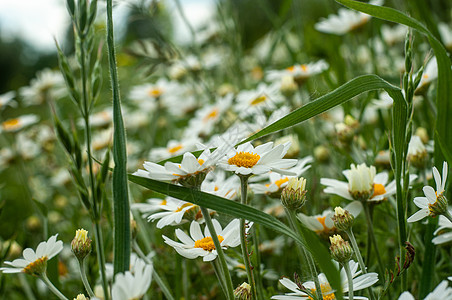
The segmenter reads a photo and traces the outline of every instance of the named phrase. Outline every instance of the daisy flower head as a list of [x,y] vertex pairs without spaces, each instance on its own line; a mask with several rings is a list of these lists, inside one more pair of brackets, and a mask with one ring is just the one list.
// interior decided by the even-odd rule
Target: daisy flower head
[[[452,288],[448,286],[448,282],[444,279],[435,289],[426,296],[423,300],[433,300],[442,299],[447,300],[452,299]],[[411,293],[407,291],[404,291],[397,300],[415,300],[415,299]],[[450,281],[450,276],[449,279]]]
[[[208,228],[206,225],[203,235],[199,223],[193,221],[190,226],[190,236],[180,229],[176,229],[175,234],[181,242],[176,242],[163,235],[164,242],[174,248],[180,255],[190,259],[193,259],[199,257],[203,257],[203,261],[213,261],[217,256],[217,251]],[[222,248],[226,249],[230,247],[235,247],[240,245],[240,219],[234,219],[223,229],[220,224],[215,218],[212,221]]]
[[265,110],[272,111],[277,108],[276,104],[283,102],[284,98],[280,92],[277,84],[272,84],[268,85],[264,83],[260,83],[255,90],[244,90],[238,93],[236,100],[235,110],[239,113],[240,117],[246,117],[260,112]]
[[286,76],[291,76],[299,86],[301,84],[309,78],[313,76],[321,73],[326,70],[329,66],[327,62],[323,60],[318,61],[305,64],[296,64],[287,68],[283,70],[269,70],[266,79],[270,81],[281,80]]
[[0,132],[15,132],[20,130],[30,125],[37,123],[39,120],[38,116],[37,116],[33,114],[26,114],[28,115],[23,115],[16,118],[12,118],[5,121],[1,123],[0,128]]
[[[172,226],[180,224],[188,219],[194,219],[198,211],[197,206],[191,203],[185,201],[170,197],[166,197],[164,200],[160,199],[149,199],[147,203],[137,203],[132,205],[132,208],[139,210],[143,217],[147,217],[148,221],[153,221],[158,220],[156,227],[160,229],[166,226],[170,225]],[[155,212],[158,210],[164,210],[160,212]]]
[[52,236],[46,241],[41,242],[37,247],[36,251],[30,248],[26,248],[23,252],[23,258],[17,259],[11,262],[7,261],[4,263],[12,267],[4,267],[0,268],[3,273],[20,273],[20,272],[35,276],[41,276],[46,270],[47,265],[47,261],[55,256],[62,251],[63,247],[63,241],[57,241],[58,234]]
[[15,96],[15,92],[14,91],[10,91],[0,95],[0,110],[4,109],[7,106],[15,106],[16,104],[15,102],[11,102],[14,100]]
[[166,147],[158,147],[152,148],[150,152],[149,151],[149,156],[150,160],[155,161],[166,159],[171,157],[180,155],[186,152],[196,150],[196,145],[200,139],[191,137],[191,138],[184,139],[179,141],[175,140],[171,140],[167,143]]
[[290,146],[290,142],[273,147],[273,142],[269,142],[255,147],[249,142],[247,142],[238,146],[236,149],[219,161],[218,165],[225,170],[234,172],[240,176],[247,176],[266,173],[271,171],[286,175],[291,175],[295,177],[296,173],[285,170],[293,166],[297,163],[297,159],[283,159]]
[[132,265],[133,265],[132,271],[127,271],[124,273],[120,273],[116,274],[113,286],[112,287],[112,300],[130,300],[139,299],[146,293],[149,288],[151,283],[152,277],[153,266],[149,264],[146,264],[142,259],[136,258]]
[[[327,19],[323,19],[319,22],[315,24],[315,29],[321,32],[333,34],[338,35],[343,35],[347,33],[362,27],[370,20],[371,16],[367,14],[347,9],[342,8],[338,10],[338,15],[330,15]],[[376,0],[369,2],[369,4],[376,5],[382,5],[383,1],[381,0]]]
[[[352,260],[348,262],[350,268],[353,280],[353,287],[354,291],[361,290],[371,286],[378,281],[378,273],[373,273],[361,274],[361,271],[358,271],[358,263]],[[282,300],[295,299],[312,299],[309,294],[302,290],[300,288],[295,282],[287,278],[281,278],[279,281],[283,286],[292,291],[283,295],[276,295],[271,297],[271,299],[278,299]],[[325,274],[321,273],[318,277],[322,294],[324,300],[331,300],[335,299],[334,291],[327,280]],[[340,271],[342,293],[348,293],[348,282],[345,269],[343,267]],[[308,281],[301,284],[314,295],[317,292],[313,281]],[[366,297],[354,296],[354,299],[367,299]],[[344,298],[349,299],[346,295]]]
[[187,187],[199,187],[205,178],[206,175],[212,170],[219,159],[224,156],[226,145],[223,147],[219,147],[211,153],[209,149],[204,150],[198,159],[192,153],[188,152],[184,153],[181,163],[166,162],[163,166],[152,162],[145,162],[143,166],[145,170],[140,169],[132,174],[134,175],[162,181],[168,181],[180,184]]
[[414,200],[415,205],[420,209],[406,220],[409,222],[415,222],[420,220],[428,216],[435,217],[441,215],[449,215],[448,208],[448,201],[444,194],[445,182],[446,184],[448,170],[448,166],[447,162],[443,162],[442,178],[436,167],[433,167],[433,174],[436,184],[436,192],[433,187],[429,186],[424,186],[423,190],[425,197],[415,197]]
[[[390,196],[396,194],[396,188],[395,179],[388,184],[389,176],[387,172],[383,172],[376,174],[375,167],[371,166],[369,167],[363,164],[357,166],[352,164],[350,170],[344,170],[343,173],[349,182],[345,182],[333,179],[325,178],[321,178],[320,184],[327,186],[324,190],[325,193],[334,194],[349,200],[372,201],[382,201],[386,199]],[[410,175],[410,183],[418,177],[414,175]]]
[[35,105],[43,103],[46,99],[46,97],[59,98],[63,96],[66,92],[64,84],[64,80],[63,76],[60,71],[54,71],[48,68],[37,72],[36,77],[32,79],[29,86],[24,87],[20,88],[19,92],[23,100],[25,105]]
[[270,171],[269,173],[257,176],[253,182],[259,181],[263,179],[269,179],[270,182],[265,184],[261,183],[251,183],[250,186],[255,194],[265,194],[274,196],[279,197],[281,192],[287,185],[290,179],[294,177],[299,177],[312,166],[308,165],[311,163],[313,159],[310,155],[298,161],[298,162],[295,166],[286,170],[287,171],[295,173],[295,176],[289,176]]

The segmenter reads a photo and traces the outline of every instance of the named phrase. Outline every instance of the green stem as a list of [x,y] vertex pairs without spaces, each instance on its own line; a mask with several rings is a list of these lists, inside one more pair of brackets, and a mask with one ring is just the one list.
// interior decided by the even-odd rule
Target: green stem
[[343,264],[343,266],[346,272],[348,284],[349,289],[348,294],[348,299],[352,300],[354,299],[353,286],[353,279],[350,268],[349,263],[350,262],[347,262]]
[[[305,250],[301,245],[297,243],[297,245],[299,249],[301,254],[306,262],[307,262],[311,278],[312,278],[315,284],[316,290],[315,288],[316,292],[317,299],[323,299],[323,297],[320,283],[318,279],[318,275],[316,270],[314,261],[309,251]],[[295,230],[303,239],[303,235],[299,228],[299,225],[298,225],[296,216],[294,211],[287,209],[285,209],[290,225],[294,231]]]
[[[345,231],[349,237],[352,247],[358,261],[358,263],[363,274],[367,274],[367,270],[365,265],[354,235],[354,234],[351,227],[349,230]],[[368,290],[370,299],[372,300],[376,299],[371,287],[368,287],[367,290]]]
[[[168,288],[159,275],[157,271],[153,267],[153,278],[162,291],[165,296],[168,300],[174,300],[174,298]],[[149,259],[143,252],[136,241],[134,241],[133,244],[133,248],[134,250],[140,258],[144,260],[147,264],[153,265],[152,261],[149,260]]]
[[69,299],[65,297],[52,283],[48,278],[45,272],[40,277],[42,280],[47,286],[59,299],[63,300],[67,300]]
[[219,283],[222,290],[225,295],[228,295],[228,292],[226,286],[225,288],[224,276],[222,275],[221,268],[216,260],[214,260],[213,262],[212,260],[212,265],[217,278]]
[[104,294],[104,298],[105,300],[109,300],[109,291],[107,278],[105,268],[105,256],[103,247],[103,243],[101,227],[98,221],[97,220],[94,224],[95,230],[95,236],[97,257],[99,264],[99,269],[100,269],[102,285]]
[[[254,251],[256,260],[256,266],[257,266],[255,270],[256,272],[256,285],[258,290],[260,291],[264,291],[263,282],[262,283],[261,264],[261,257],[259,249],[259,243],[260,245],[259,238],[259,225],[255,224],[254,226],[254,230],[252,231],[254,247]],[[257,297],[258,299],[259,300],[264,300],[263,297],[262,293],[258,293]]]
[[127,159],[126,142],[124,125],[122,116],[120,94],[115,51],[113,27],[112,4],[112,0],[107,0],[107,42],[109,66],[113,103],[113,123],[114,127],[113,150],[113,154],[115,166],[113,172],[112,183],[113,187],[114,217],[114,274],[127,271],[129,269],[131,249],[130,212],[128,190],[127,165]]
[[381,260],[381,257],[379,253],[378,246],[375,236],[371,217],[368,204],[364,201],[364,209],[365,211],[368,228],[368,232],[374,248],[376,255],[378,263],[380,274],[381,277],[385,274],[384,271],[383,264]]
[[217,251],[219,261],[220,261],[219,265],[220,269],[220,276],[222,276],[225,283],[226,295],[227,299],[234,299],[233,292],[233,286],[231,276],[230,276],[225,257],[221,244],[218,239],[218,236],[213,225],[212,220],[209,213],[207,208],[200,207],[207,226]]
[[86,259],[81,259],[83,260],[78,260],[79,262],[80,272],[82,281],[85,288],[90,298],[91,297],[95,297],[95,295],[91,288],[86,276],[85,265],[86,267]]
[[[246,235],[247,235],[246,230],[246,220],[242,218],[240,221],[240,233],[241,245],[242,255],[244,262],[246,270],[248,281],[251,287],[251,295],[252,299],[257,299],[257,293],[255,284],[254,277],[252,270]],[[249,176],[239,176],[241,181],[241,203],[247,206],[247,188],[248,188],[247,184]]]

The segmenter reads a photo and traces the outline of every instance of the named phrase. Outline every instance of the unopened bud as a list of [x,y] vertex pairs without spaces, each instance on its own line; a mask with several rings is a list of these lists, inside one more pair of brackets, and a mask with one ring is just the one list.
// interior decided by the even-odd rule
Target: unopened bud
[[429,142],[429,138],[428,133],[426,129],[422,127],[418,127],[415,132],[415,135],[420,137],[421,141],[424,143],[422,144],[427,144]]
[[72,241],[71,244],[72,251],[77,258],[77,259],[82,260],[91,252],[91,239],[89,239],[88,235],[88,231],[87,231],[83,229],[79,229],[76,231],[76,235]]
[[353,251],[348,241],[344,241],[340,235],[335,235],[332,237],[330,237],[331,246],[330,247],[331,254],[333,258],[337,261],[342,264],[347,263],[350,259],[353,253]]
[[247,300],[251,299],[251,287],[248,283],[244,282],[238,287],[234,290],[234,298],[237,300]]
[[345,210],[340,207],[336,207],[335,209],[335,213],[332,219],[333,219],[335,227],[343,231],[347,231],[352,227],[354,220],[354,216],[347,210]]
[[297,91],[298,87],[297,83],[295,81],[293,76],[289,75],[281,77],[281,81],[280,90],[282,94],[283,94],[287,97],[289,97],[293,96],[296,91]]
[[306,200],[306,179],[302,178],[298,179],[294,177],[289,179],[287,186],[284,188],[281,194],[281,201],[284,207],[290,210],[296,211],[300,209],[305,204]]
[[86,298],[84,294],[78,294],[76,298],[73,299],[76,300],[88,300],[88,298]]
[[427,151],[420,137],[415,135],[411,137],[411,139],[409,143],[407,157],[411,164],[416,167],[416,168],[421,169],[425,168],[427,161]]
[[319,145],[321,146],[317,146],[314,150],[314,156],[317,161],[322,162],[326,162],[329,160],[330,154],[328,148],[323,145]]

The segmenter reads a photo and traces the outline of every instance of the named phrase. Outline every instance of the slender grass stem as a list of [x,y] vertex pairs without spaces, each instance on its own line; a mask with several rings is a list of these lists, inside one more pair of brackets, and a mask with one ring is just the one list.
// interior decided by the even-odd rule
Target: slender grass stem
[[[314,261],[312,257],[309,252],[304,249],[301,245],[297,243],[297,247],[298,247],[302,256],[304,256],[304,260],[307,262],[310,273],[310,275],[312,278],[315,284],[316,290],[316,295],[318,299],[323,299],[322,291],[321,288],[320,283],[318,279],[318,275],[315,266]],[[294,230],[302,237],[304,236],[303,235],[299,228],[296,217],[295,212],[288,209],[285,209],[290,224],[293,230]]]
[[222,290],[225,295],[228,295],[228,292],[226,287],[225,287],[224,276],[222,275],[221,268],[216,260],[214,260],[213,262],[212,260],[212,265],[217,278],[219,283]]
[[378,263],[379,269],[381,276],[385,275],[384,274],[384,271],[383,264],[381,260],[381,257],[378,249],[378,245],[376,239],[373,228],[372,219],[370,213],[368,204],[365,202],[363,206],[365,211],[368,228],[368,232],[374,248]]
[[59,299],[63,300],[67,300],[69,299],[65,297],[52,283],[48,278],[45,272],[39,277],[42,279],[42,280],[46,285]]
[[81,278],[84,286],[89,296],[90,297],[94,297],[95,295],[87,279],[86,274],[86,259],[81,259],[83,260],[78,260],[80,269]]
[[24,291],[26,296],[27,296],[27,299],[32,300],[36,300],[35,296],[34,296],[30,286],[28,282],[25,277],[25,274],[21,273],[18,274],[18,275],[20,283]]
[[254,226],[254,230],[252,231],[254,247],[254,251],[256,260],[256,266],[257,266],[255,270],[256,272],[256,285],[258,290],[261,291],[257,296],[258,300],[264,300],[262,293],[264,290],[262,279],[261,268],[261,257],[259,249],[259,225],[255,224]]
[[[252,299],[257,299],[257,294],[255,282],[253,273],[251,263],[248,247],[248,243],[246,235],[247,235],[246,230],[246,220],[242,218],[240,221],[240,234],[242,254],[246,270],[249,283],[251,287],[251,293]],[[241,181],[241,203],[247,205],[247,200],[248,176],[239,176]]]
[[[358,261],[358,263],[363,274],[367,274],[367,270],[365,265],[354,235],[354,234],[351,227],[350,229],[346,231],[347,235],[348,235],[354,252]],[[368,287],[367,290],[368,290],[370,299],[372,300],[376,299],[371,287]]]
[[223,278],[225,285],[226,292],[225,294],[228,299],[234,299],[233,292],[233,288],[231,276],[230,276],[225,257],[221,244],[218,239],[218,236],[213,225],[210,215],[207,208],[201,207],[201,211],[205,220],[206,224],[208,228],[217,251],[219,261],[220,261],[219,265],[220,269],[220,274]]
[[353,284],[353,279],[350,268],[349,262],[347,262],[343,264],[343,266],[346,272],[348,284],[348,289],[349,287],[348,294],[348,299],[352,300],[354,299]]

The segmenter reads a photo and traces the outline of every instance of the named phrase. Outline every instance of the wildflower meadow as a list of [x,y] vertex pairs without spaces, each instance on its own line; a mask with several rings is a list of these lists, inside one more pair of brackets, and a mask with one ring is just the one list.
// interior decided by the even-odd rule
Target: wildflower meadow
[[[195,25],[187,7],[198,0],[63,0],[69,24],[64,38],[55,37],[53,51],[43,60],[28,63],[33,72],[21,73],[4,68],[0,93],[0,299],[101,299],[105,300],[150,299],[188,300],[347,299],[452,300],[452,211],[447,200],[452,198],[452,181],[448,175],[452,161],[452,1],[342,0],[211,0],[212,15]],[[20,52],[2,52],[7,42],[1,40],[0,55],[13,62]],[[126,7],[127,14],[118,14],[119,7]],[[183,28],[182,39],[174,33]],[[34,51],[25,47],[25,55]]]

